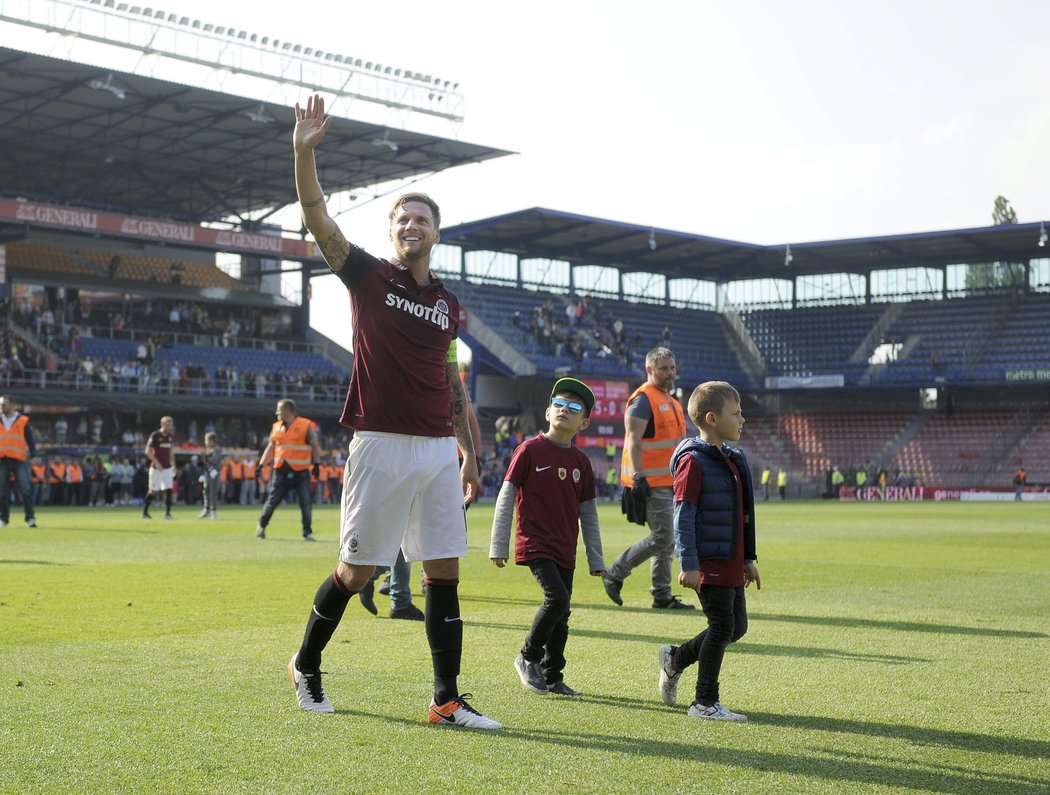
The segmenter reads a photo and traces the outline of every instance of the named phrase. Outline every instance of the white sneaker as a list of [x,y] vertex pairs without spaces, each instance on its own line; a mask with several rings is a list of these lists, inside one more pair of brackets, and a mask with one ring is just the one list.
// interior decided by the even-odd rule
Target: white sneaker
[[200,519],[204,519],[208,517],[209,512],[205,509],[200,512],[197,517],[198,521]]
[[211,511],[210,514],[210,519],[213,520],[217,520],[217,514],[215,511]]
[[661,698],[664,703],[672,706],[676,704],[678,683],[682,672],[675,672],[672,665],[674,649],[671,645],[664,645],[658,650],[659,676],[659,686]]
[[38,526],[35,518],[30,518],[32,519],[27,520],[27,526],[30,528],[35,528]]
[[320,672],[313,674],[305,674],[296,667],[298,652],[295,652],[288,665],[288,673],[293,685],[296,689],[298,702],[301,708],[309,711],[331,713],[336,711],[323,691]]
[[260,523],[256,528],[255,536],[257,539],[264,540],[266,537],[265,533],[265,529]]
[[175,517],[171,514],[165,514],[164,519],[167,521],[174,521]]
[[8,525],[8,521],[4,520],[0,520],[0,528],[6,528]]
[[538,662],[528,662],[520,652],[514,660],[514,667],[525,688],[539,695],[547,695],[549,692],[545,677]]
[[716,720],[740,722],[746,722],[748,718],[744,714],[732,712],[726,708],[719,702],[715,702],[713,706],[706,707],[702,704],[696,703],[690,706],[687,712],[687,716]]
[[430,705],[428,715],[429,722],[438,725],[444,725],[485,730],[497,730],[503,728],[501,724],[483,715],[469,705],[466,699],[474,697],[467,692],[439,707],[433,699]]

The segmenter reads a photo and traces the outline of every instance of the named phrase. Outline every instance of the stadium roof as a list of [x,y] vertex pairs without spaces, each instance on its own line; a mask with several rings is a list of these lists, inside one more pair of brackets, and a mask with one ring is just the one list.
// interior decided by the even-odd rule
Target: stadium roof
[[658,273],[673,278],[691,278],[721,281],[755,278],[791,278],[802,275],[846,272],[864,274],[876,269],[1003,261],[1021,262],[1050,255],[1050,249],[1039,247],[1040,223],[805,243],[790,243],[791,261],[785,267],[786,244],[765,246],[583,216],[542,208],[535,208],[442,229],[442,241],[465,249],[513,253],[523,257],[565,260],[577,265],[603,265],[623,270]]
[[[0,191],[3,195],[196,222],[210,221],[286,205],[295,201],[290,141],[293,112],[284,106],[0,47]],[[511,154],[503,150],[336,117],[328,133],[320,176],[326,191],[339,192],[415,177]]]

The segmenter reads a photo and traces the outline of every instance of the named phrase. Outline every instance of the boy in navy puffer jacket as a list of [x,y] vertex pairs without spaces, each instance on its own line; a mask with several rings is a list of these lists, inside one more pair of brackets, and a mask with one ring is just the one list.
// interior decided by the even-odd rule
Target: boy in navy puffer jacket
[[700,384],[691,395],[687,413],[700,430],[700,436],[680,442],[672,457],[670,466],[675,476],[674,552],[682,564],[678,584],[697,591],[708,625],[702,633],[678,646],[663,645],[658,652],[661,699],[670,706],[677,701],[677,684],[683,670],[695,662],[700,662],[695,697],[687,712],[688,716],[718,720],[746,721],[746,716],[729,710],[719,702],[719,675],[726,647],[747,633],[745,589],[752,581],[761,588],[756,562],[753,483],[750,468],[743,452],[726,444],[739,440],[744,422],[738,391],[727,382],[715,381]]

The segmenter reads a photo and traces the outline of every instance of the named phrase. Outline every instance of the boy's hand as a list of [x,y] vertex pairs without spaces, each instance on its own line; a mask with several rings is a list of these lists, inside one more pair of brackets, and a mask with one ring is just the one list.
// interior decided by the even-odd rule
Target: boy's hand
[[680,573],[678,579],[679,585],[685,588],[696,591],[700,585],[700,571],[698,570],[685,570]]
[[754,563],[744,565],[745,583],[745,588],[753,581],[756,585],[756,589],[760,591],[761,587],[760,575],[757,568]]
[[501,568],[505,567],[506,562],[507,558],[490,558],[490,560],[496,567]]
[[603,569],[599,570],[595,570],[590,572],[591,576],[596,577],[601,577],[605,575],[606,571]]

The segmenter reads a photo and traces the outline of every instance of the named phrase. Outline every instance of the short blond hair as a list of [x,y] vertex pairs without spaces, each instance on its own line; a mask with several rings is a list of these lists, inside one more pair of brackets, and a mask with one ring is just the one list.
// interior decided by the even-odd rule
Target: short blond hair
[[441,220],[441,214],[440,209],[436,202],[425,193],[419,192],[409,192],[398,197],[390,208],[388,219],[392,223],[399,212],[407,203],[414,202],[425,204],[430,210],[432,214],[435,228],[440,230]]
[[211,443],[217,443],[217,433],[213,432],[209,432],[204,435],[204,440],[206,444]]
[[740,394],[732,385],[724,381],[708,381],[697,386],[692,393],[688,402],[688,416],[700,429],[709,427],[703,419],[710,412],[720,413],[726,403],[731,401],[740,402]]

